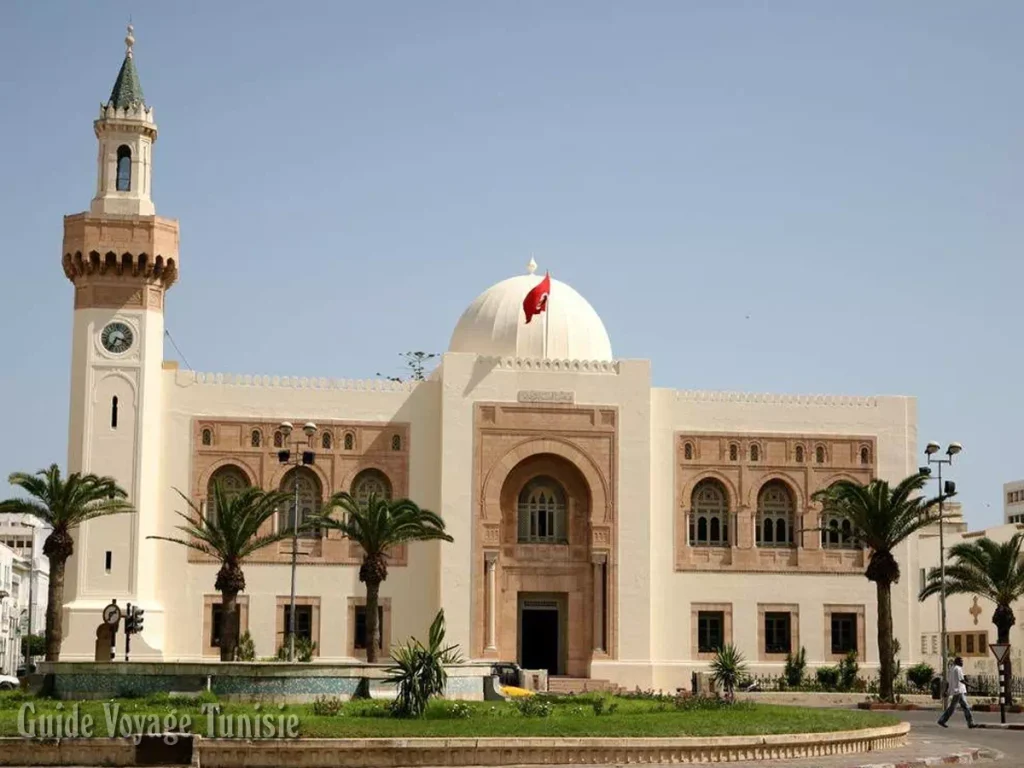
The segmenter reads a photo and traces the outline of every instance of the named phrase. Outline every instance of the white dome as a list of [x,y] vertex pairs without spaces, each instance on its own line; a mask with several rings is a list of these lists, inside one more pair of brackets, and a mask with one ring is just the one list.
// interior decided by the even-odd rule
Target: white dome
[[[539,359],[543,357],[544,315],[536,315],[527,325],[522,304],[528,293],[543,280],[543,275],[527,274],[507,279],[492,286],[471,303],[461,316],[451,337],[448,351],[471,353],[487,356]],[[547,311],[547,358],[560,360],[613,361],[610,340],[602,321],[591,305],[570,286],[552,278]]]

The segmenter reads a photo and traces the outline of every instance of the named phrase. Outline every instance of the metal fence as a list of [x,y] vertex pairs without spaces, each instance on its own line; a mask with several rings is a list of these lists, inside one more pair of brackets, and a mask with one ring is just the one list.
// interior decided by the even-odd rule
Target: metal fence
[[[997,697],[999,692],[998,678],[994,675],[965,675],[964,679],[969,695]],[[1011,694],[1014,699],[1024,696],[1024,676],[1013,676],[1011,682]]]

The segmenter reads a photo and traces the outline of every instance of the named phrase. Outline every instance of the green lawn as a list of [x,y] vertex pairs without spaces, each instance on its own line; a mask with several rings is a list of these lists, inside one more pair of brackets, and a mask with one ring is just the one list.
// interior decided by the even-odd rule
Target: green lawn
[[[525,715],[512,703],[462,702],[432,701],[425,718],[416,720],[390,718],[385,702],[347,701],[335,715],[314,714],[314,705],[288,705],[281,711],[277,705],[265,705],[257,710],[253,705],[220,704],[222,714],[297,715],[299,735],[309,737],[368,737],[587,736],[706,736],[838,731],[895,724],[899,721],[891,715],[857,710],[829,710],[741,703],[731,706],[697,703],[678,708],[670,701],[607,697],[603,714],[595,714],[594,695],[551,700],[549,716]],[[170,713],[190,715],[192,732],[206,734],[208,719],[199,700],[172,700],[163,695],[144,699],[121,699],[105,703],[110,707],[117,703],[120,715],[157,715],[162,719]],[[0,695],[0,736],[18,735],[18,714],[25,701],[35,703],[35,717],[56,712],[67,715],[75,703],[41,699],[28,699],[17,693]],[[104,702],[81,702],[79,713],[91,715],[96,723],[94,736],[106,736],[105,719],[111,710],[104,710]],[[614,703],[614,712],[606,711]]]

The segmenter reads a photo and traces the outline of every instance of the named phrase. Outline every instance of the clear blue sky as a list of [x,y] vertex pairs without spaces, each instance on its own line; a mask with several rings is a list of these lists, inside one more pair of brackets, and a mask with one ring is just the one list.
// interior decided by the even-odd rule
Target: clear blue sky
[[73,290],[60,268],[61,216],[86,209],[93,192],[96,149],[91,124],[121,65],[125,21],[133,15],[139,76],[159,124],[153,187],[158,212],[181,221],[181,279],[168,296],[167,325],[193,368],[208,371],[362,377],[398,372],[402,350],[443,351],[461,310],[488,285],[520,271],[530,256],[588,297],[608,326],[616,357],[652,359],[656,386],[772,392],[917,395],[922,438],[965,443],[954,473],[972,526],[1001,520],[1001,483],[1024,476],[1021,342],[1024,223],[1024,2],[617,2],[610,0],[495,2],[55,2],[6,0],[0,8],[0,222],[3,238],[0,327],[5,330],[0,473],[65,461]]

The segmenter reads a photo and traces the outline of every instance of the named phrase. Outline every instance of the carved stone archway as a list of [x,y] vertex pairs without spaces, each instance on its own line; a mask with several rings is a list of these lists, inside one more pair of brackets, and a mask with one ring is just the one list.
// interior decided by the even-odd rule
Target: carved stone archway
[[[474,534],[474,603],[473,652],[485,658],[518,659],[521,649],[521,613],[524,598],[544,597],[558,603],[564,617],[563,658],[558,673],[578,677],[588,677],[592,660],[614,657],[616,642],[614,463],[614,420],[607,418],[592,435],[558,434],[556,414],[575,414],[592,410],[549,408],[554,429],[528,435],[513,429],[497,431],[482,430],[480,444],[483,461],[477,464],[477,496],[479,507]],[[565,535],[555,542],[524,539],[518,523],[521,491],[539,478],[565,491]],[[533,414],[537,408],[499,407],[510,428],[520,413]]]

